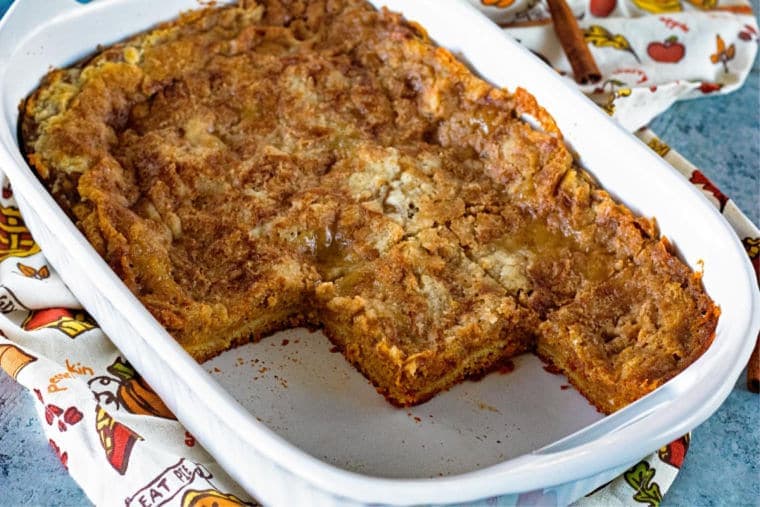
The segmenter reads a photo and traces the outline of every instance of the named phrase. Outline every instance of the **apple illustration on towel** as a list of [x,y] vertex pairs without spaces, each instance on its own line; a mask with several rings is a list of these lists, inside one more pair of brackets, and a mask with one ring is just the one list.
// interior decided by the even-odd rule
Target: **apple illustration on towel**
[[607,17],[615,9],[616,5],[616,0],[591,0],[589,6],[590,11],[593,16],[598,17]]
[[647,47],[647,53],[653,60],[662,63],[676,63],[683,59],[685,55],[686,49],[684,45],[678,41],[677,36],[671,36],[661,42],[658,41],[649,43]]

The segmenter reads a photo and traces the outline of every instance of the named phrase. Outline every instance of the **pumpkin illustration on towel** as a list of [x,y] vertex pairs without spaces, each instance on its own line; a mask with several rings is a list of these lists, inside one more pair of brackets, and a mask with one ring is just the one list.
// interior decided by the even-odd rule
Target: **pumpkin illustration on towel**
[[[106,375],[93,378],[88,383],[97,400],[104,405],[114,404],[119,408],[123,408],[133,414],[153,416],[169,419],[176,419],[172,413],[154,391],[129,363],[119,356],[113,363],[107,367],[107,371],[111,376]],[[99,389],[104,387],[112,389]]]

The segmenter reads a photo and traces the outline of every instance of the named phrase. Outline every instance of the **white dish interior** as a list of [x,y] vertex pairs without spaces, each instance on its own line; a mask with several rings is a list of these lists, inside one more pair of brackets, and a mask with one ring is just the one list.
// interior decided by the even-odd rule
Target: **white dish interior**
[[564,378],[545,373],[533,356],[516,359],[517,370],[506,376],[495,373],[476,383],[467,382],[412,410],[391,408],[320,336],[296,329],[229,352],[201,366],[194,363],[125,288],[56,205],[26,165],[17,147],[16,128],[19,104],[50,66],[64,66],[92,52],[98,44],[112,43],[177,14],[180,10],[197,7],[195,0],[108,0],[82,6],[72,0],[16,2],[0,25],[0,165],[10,176],[29,227],[64,280],[123,352],[155,388],[177,416],[239,483],[267,504],[291,504],[297,500],[329,504],[353,501],[397,504],[460,501],[557,486],[558,498],[568,502],[635,460],[698,425],[724,401],[749,356],[760,318],[756,287],[749,262],[733,232],[716,210],[670,166],[607,118],[605,114],[469,6],[456,0],[375,0],[421,23],[440,44],[463,56],[480,75],[499,86],[527,88],[553,116],[585,166],[614,195],[638,212],[654,217],[691,267],[704,260],[704,286],[723,310],[714,344],[702,358],[671,382],[626,409],[603,419],[573,389],[563,390]]
[[258,343],[246,345],[227,352],[205,363],[203,367],[257,419],[288,441],[317,458],[344,469],[385,478],[421,478],[445,476],[477,470],[538,449],[589,425],[602,418],[601,414],[570,386],[564,376],[548,373],[537,356],[526,354],[513,360],[515,368],[510,374],[496,371],[478,380],[464,382],[416,407],[396,408],[385,401],[368,381],[338,353],[331,352],[332,345],[321,332],[295,329],[278,333]]

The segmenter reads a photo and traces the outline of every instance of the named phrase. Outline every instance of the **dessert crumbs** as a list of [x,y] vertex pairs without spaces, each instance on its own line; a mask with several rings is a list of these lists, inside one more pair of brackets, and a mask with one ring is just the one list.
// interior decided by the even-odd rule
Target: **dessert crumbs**
[[501,374],[503,375],[508,374],[514,371],[515,369],[515,365],[513,361],[509,359],[507,359],[500,364],[497,371]]

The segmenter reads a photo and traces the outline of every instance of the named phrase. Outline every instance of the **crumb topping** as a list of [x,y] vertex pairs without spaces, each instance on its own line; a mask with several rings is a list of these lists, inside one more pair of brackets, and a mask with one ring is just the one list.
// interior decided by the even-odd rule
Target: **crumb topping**
[[[445,50],[431,43],[422,29],[389,11],[376,11],[362,0],[264,0],[193,11],[103,51],[71,68],[52,71],[24,105],[21,136],[30,162],[59,202],[125,283],[178,341],[199,360],[219,352],[244,335],[258,336],[291,325],[323,326],[330,337],[341,336],[345,355],[399,403],[416,403],[426,396],[406,385],[411,377],[434,383],[462,357],[473,357],[490,346],[488,363],[530,348],[559,365],[603,411],[613,411],[660,384],[694,361],[711,342],[718,314],[696,275],[675,256],[650,219],[638,217],[615,201],[575,164],[552,120],[523,89],[511,94],[481,81]],[[398,370],[392,378],[401,395],[384,385],[373,354]],[[540,120],[543,129],[535,129],[520,118],[526,113]]]

